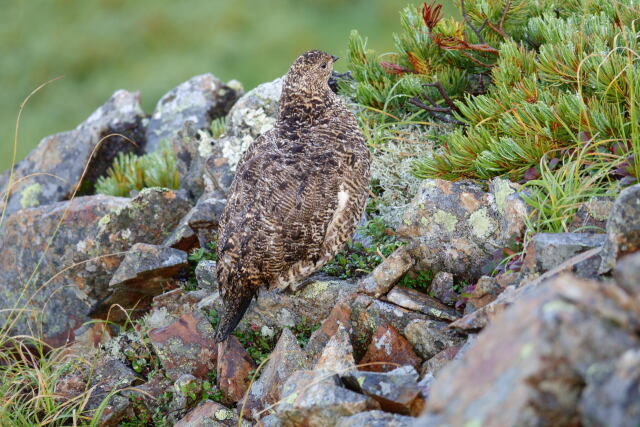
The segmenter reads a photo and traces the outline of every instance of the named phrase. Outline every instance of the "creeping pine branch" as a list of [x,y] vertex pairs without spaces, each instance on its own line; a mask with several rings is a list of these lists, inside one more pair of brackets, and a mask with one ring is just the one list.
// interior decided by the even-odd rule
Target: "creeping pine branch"
[[423,102],[417,97],[410,98],[408,102],[431,113],[435,117],[440,120],[447,123],[451,123],[459,125],[463,125],[464,123],[452,117],[454,112],[459,110],[445,90],[440,82],[433,82],[435,83],[425,84],[424,86],[436,88],[445,101],[447,105],[446,107],[441,106],[434,100],[426,94],[422,94],[421,97],[425,99],[430,105],[428,105]]
[[466,13],[465,0],[460,0],[461,4],[461,13],[465,22],[469,27],[476,35],[481,44],[487,44],[481,33],[482,30],[489,20],[485,20],[481,27],[479,29],[474,26]]

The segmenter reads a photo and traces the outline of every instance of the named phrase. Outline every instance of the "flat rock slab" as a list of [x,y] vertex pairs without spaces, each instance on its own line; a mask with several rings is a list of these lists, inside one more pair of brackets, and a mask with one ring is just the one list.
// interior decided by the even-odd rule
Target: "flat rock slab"
[[174,427],[207,427],[238,426],[238,418],[234,411],[216,402],[209,400],[205,400],[195,407],[174,425]]
[[142,307],[148,307],[153,297],[176,287],[175,283],[172,279],[180,273],[185,272],[188,267],[187,253],[179,250],[162,246],[137,243],[129,251],[111,279],[109,286],[112,292],[108,304],[118,304],[126,308],[133,307],[139,308],[142,301]]
[[455,310],[447,306],[430,296],[418,291],[400,286],[396,286],[386,295],[386,300],[404,308],[411,310],[418,311],[438,320],[452,321],[456,320],[460,317]]
[[315,364],[326,345],[329,341],[336,333],[340,327],[344,327],[347,331],[352,332],[351,321],[351,316],[352,312],[351,308],[348,304],[343,302],[338,304],[334,307],[329,315],[322,323],[319,329],[313,332],[305,348],[305,352],[308,356],[311,363]]
[[418,373],[411,367],[404,366],[391,371],[382,373],[374,372],[353,372],[342,378],[346,384],[354,390],[371,397],[376,400],[384,411],[416,416],[420,414],[424,405],[424,401],[417,383],[418,379]]
[[218,347],[214,339],[215,332],[210,323],[203,315],[197,311],[184,315],[179,319],[168,326],[150,330],[149,335],[151,344],[156,352],[167,375],[174,381],[183,374],[190,374],[202,379],[208,379],[208,373],[216,368],[217,352]]

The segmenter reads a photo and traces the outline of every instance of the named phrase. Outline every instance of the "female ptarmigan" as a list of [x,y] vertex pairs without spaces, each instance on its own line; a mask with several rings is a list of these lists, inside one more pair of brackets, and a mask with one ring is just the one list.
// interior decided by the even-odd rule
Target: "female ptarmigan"
[[279,116],[274,128],[262,135],[253,142],[239,163],[229,193],[228,201],[219,223],[217,274],[223,305],[216,336],[218,342],[225,340],[237,325],[260,287],[279,288],[293,287],[330,260],[353,234],[365,205],[368,191],[370,155],[355,119],[329,87],[328,83],[336,57],[320,51],[309,51],[298,57],[286,75],[280,100]]

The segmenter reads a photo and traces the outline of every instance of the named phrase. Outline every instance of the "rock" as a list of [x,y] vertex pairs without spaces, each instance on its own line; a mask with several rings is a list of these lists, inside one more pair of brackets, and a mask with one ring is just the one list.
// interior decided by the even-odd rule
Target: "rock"
[[461,345],[455,345],[446,348],[425,361],[421,368],[421,377],[425,377],[430,374],[433,378],[437,377],[439,373],[449,362],[453,360],[458,353],[461,348]]
[[354,341],[354,350],[357,360],[363,356],[367,349],[367,344],[370,340],[371,336],[375,334],[379,327],[389,325],[393,326],[397,330],[403,330],[412,320],[419,319],[425,320],[429,318],[421,313],[405,309],[394,304],[371,298],[365,295],[358,295],[351,305],[353,311],[352,318]]
[[213,294],[218,294],[219,284],[218,286],[216,271],[216,262],[209,260],[201,260],[198,264],[195,270],[196,279],[198,283],[198,286],[204,289]]
[[307,358],[303,351],[301,350],[295,337],[289,329],[284,328],[276,346],[270,355],[269,360],[265,366],[258,380],[254,382],[249,392],[248,397],[246,402],[239,402],[238,409],[241,410],[244,404],[245,416],[253,413],[255,418],[257,418],[256,413],[265,408],[276,403],[280,398],[283,385],[292,372],[307,368],[308,363]]
[[346,417],[343,417],[338,420],[336,427],[385,427],[389,426],[400,427],[407,427],[412,426],[415,422],[415,418],[386,412],[378,410],[368,411]]
[[196,399],[200,397],[202,390],[202,381],[189,374],[183,374],[173,383],[173,398],[170,407],[172,412],[184,411],[188,406],[193,404]]
[[359,290],[364,293],[375,297],[379,297],[387,293],[396,282],[408,271],[413,267],[414,263],[409,252],[403,245],[395,251],[373,270],[372,273],[363,278],[359,286]]
[[331,337],[334,336],[340,326],[344,327],[347,331],[351,331],[351,317],[352,311],[349,305],[345,303],[338,303],[332,310],[328,317],[322,323],[319,329],[313,332],[305,348],[305,351],[309,358],[311,363],[315,364],[321,353]]
[[237,164],[244,152],[255,138],[273,128],[277,117],[283,78],[279,78],[271,82],[261,84],[241,97],[230,110],[227,119],[225,136],[218,142],[223,156],[228,159],[230,170],[234,171]]
[[453,306],[458,299],[458,295],[453,289],[454,284],[453,275],[447,272],[438,272],[433,279],[429,289],[432,295],[443,303],[447,305]]
[[415,290],[399,286],[395,286],[386,297],[387,300],[402,307],[412,310],[421,312],[428,315],[433,318],[440,320],[452,321],[459,318],[458,314],[451,308],[442,304],[434,298]]
[[[351,281],[335,279],[321,274],[311,276],[310,282],[300,290],[293,292],[271,291],[261,288],[256,299],[252,302],[240,325],[241,329],[249,325],[276,327],[292,327],[305,321],[309,322],[326,318],[334,307],[340,302],[351,299],[356,290],[357,285]],[[215,301],[214,306],[219,309],[219,301]]]
[[344,375],[355,369],[355,363],[353,353],[353,348],[348,333],[344,327],[340,326],[336,332],[331,338],[325,347],[318,361],[315,366],[315,370],[323,373],[330,372],[340,375]]
[[[98,423],[102,426],[117,426],[130,405],[129,399],[117,392],[140,382],[134,372],[117,359],[107,355],[103,355],[92,364],[83,366],[60,378],[55,385],[55,392],[67,400],[77,398],[86,399],[83,407],[86,415],[100,416]],[[98,414],[99,408],[108,397],[103,410]],[[80,397],[85,391],[88,395]],[[113,395],[109,396],[113,391]]]
[[388,372],[381,373],[377,372],[354,372],[350,373],[344,378],[345,382],[354,390],[371,397],[378,402],[384,411],[416,416],[420,414],[424,406],[424,400],[420,393],[420,390],[417,384],[418,376],[417,372],[411,367],[407,366],[403,366]]
[[640,184],[636,184],[621,191],[616,200],[608,219],[606,228],[607,232],[607,239],[602,256],[602,260],[599,271],[601,273],[605,273],[611,270],[614,266],[617,260],[623,256],[634,252],[640,250]]
[[226,200],[219,195],[207,193],[209,194],[203,194],[194,207],[183,217],[178,225],[171,235],[165,240],[164,245],[187,251],[198,246],[206,249],[208,243],[215,241],[215,237],[218,227],[218,221],[226,204]]
[[[136,243],[145,243],[159,246],[180,220],[191,209],[191,204],[183,193],[161,188],[148,188],[142,190],[136,197],[128,201],[125,205],[113,210],[105,215],[99,220],[97,230],[76,245],[82,249],[73,260],[79,264],[70,274],[77,283],[81,283],[98,299],[103,299],[109,295],[109,282],[119,266],[125,253]],[[101,314],[109,308],[102,304],[96,310]]]
[[205,290],[186,291],[182,288],[178,288],[164,293],[157,296],[152,299],[152,309],[146,314],[145,321],[146,326],[151,329],[165,327],[176,321],[184,315],[199,311],[198,304],[206,297],[207,293]]
[[498,282],[498,280],[494,277],[482,276],[474,286],[472,291],[468,295],[465,308],[465,314],[468,314],[493,302],[504,289]]
[[371,341],[363,358],[359,363],[359,369],[367,371],[382,372],[390,371],[399,366],[408,365],[416,370],[421,362],[419,357],[415,353],[410,343],[402,336],[398,332],[393,326],[387,325],[381,325],[377,330]]
[[463,338],[456,333],[448,329],[446,323],[436,321],[416,319],[410,322],[404,330],[404,335],[411,344],[416,353],[423,359],[429,359],[448,348],[462,344]]
[[371,409],[378,409],[379,405],[375,400],[342,387],[330,380],[319,381],[313,373],[308,371],[297,371],[288,379],[283,388],[283,398],[277,408],[277,415],[284,425],[324,426],[335,425],[339,418]]
[[127,390],[123,391],[121,395],[128,397],[131,403],[130,407],[127,412],[127,417],[133,418],[137,414],[131,413],[139,410],[145,408],[152,413],[161,403],[168,403],[169,394],[164,394],[172,387],[172,382],[163,375],[149,376],[149,380],[143,384]]
[[[96,299],[106,292],[96,293],[85,281],[75,280],[70,273],[76,258],[86,252],[82,240],[98,232],[100,218],[112,210],[125,206],[128,199],[98,195],[89,197],[80,197],[73,200],[23,210],[5,218],[0,234],[0,281],[3,285],[0,289],[0,323],[7,326],[10,318],[17,317],[10,334],[26,334],[30,335],[35,331],[42,331],[42,339],[51,346],[58,347],[74,340],[74,330],[87,320]],[[32,310],[37,316],[10,314],[14,306]]]
[[160,99],[148,123],[146,132],[147,144],[146,151],[150,152],[159,148],[162,140],[170,141],[181,128],[186,121],[192,121],[196,129],[208,129],[213,119],[225,116],[229,111],[231,107],[242,93],[242,87],[236,82],[226,84],[211,74],[203,74],[192,78],[173,89]]
[[[543,273],[550,270],[565,261],[573,257],[578,254],[594,248],[603,246],[607,237],[603,234],[573,233],[538,233],[532,237],[526,249],[526,256],[524,262],[524,266],[527,271],[531,273]],[[597,271],[601,259],[595,258],[576,265],[575,269],[575,273],[583,277],[593,277],[597,275]]]
[[184,374],[190,374],[202,379],[206,379],[209,372],[216,368],[217,353],[217,345],[214,339],[215,332],[208,320],[197,311],[184,315],[177,321],[166,327],[149,330],[149,337],[150,341],[168,377],[174,380]]
[[603,198],[595,197],[580,205],[569,227],[569,231],[574,232],[591,232],[600,233],[605,231],[606,223],[609,215],[613,208],[614,200],[610,198]]
[[227,340],[220,344],[220,348],[218,354],[217,370],[218,386],[225,398],[231,402],[238,402],[243,398],[248,388],[251,379],[250,372],[256,369],[257,366],[235,336],[230,336]]
[[638,298],[640,295],[640,252],[625,256],[618,262],[613,273],[619,286],[626,290],[629,294]]
[[587,378],[587,385],[580,399],[580,409],[583,425],[598,426],[634,427],[640,425],[640,350],[634,349],[625,352],[615,364],[606,365],[593,370],[595,372]]
[[153,297],[162,293],[169,289],[177,288],[173,278],[181,272],[185,273],[188,268],[187,253],[176,249],[160,246],[141,243],[136,243],[128,252],[111,279],[108,287],[113,291],[106,304],[109,305],[118,304],[124,307],[135,307],[135,310],[147,310]]
[[407,209],[403,219],[403,225],[398,231],[399,235],[409,241],[409,249],[417,262],[416,270],[445,271],[468,281],[474,281],[482,275],[488,273],[493,267],[495,252],[507,246],[524,232],[524,220],[527,214],[526,205],[516,194],[516,185],[500,179],[493,180],[490,193],[485,192],[477,185],[468,181],[450,182],[437,179],[428,179],[423,181],[417,195]]
[[174,427],[204,427],[233,426],[238,425],[238,418],[232,410],[227,408],[220,404],[210,400],[206,400],[202,402],[176,423],[175,422]]
[[601,248],[595,248],[579,254],[532,280],[529,279],[521,281],[518,275],[497,276],[496,278],[501,285],[508,285],[501,294],[494,301],[451,323],[448,327],[467,333],[471,333],[483,328],[494,318],[503,311],[515,301],[524,295],[534,292],[537,287],[542,283],[563,273],[572,272],[578,265],[600,256]]
[[424,417],[420,420],[420,425],[538,425],[578,425],[580,418],[578,403],[589,375],[602,364],[617,360],[628,348],[638,348],[640,340],[636,334],[639,308],[613,283],[586,281],[567,274],[538,285],[531,293],[522,296],[480,333],[476,341],[462,356],[445,367],[433,384]]
[[[119,133],[134,141],[142,148],[145,143],[142,123],[144,115],[139,103],[139,94],[120,90],[115,92],[107,102],[100,107],[82,123],[72,130],[45,137],[34,150],[14,167],[13,183],[6,207],[7,215],[22,209],[46,205],[69,199],[77,188],[81,188],[83,182],[92,185],[98,178],[106,173],[118,153],[122,151],[135,151],[134,145],[120,137],[114,136],[107,138],[98,146],[101,139],[113,133]],[[0,178],[0,212],[5,199],[3,194],[8,188],[10,171],[6,171]],[[83,178],[85,167],[87,172]]]

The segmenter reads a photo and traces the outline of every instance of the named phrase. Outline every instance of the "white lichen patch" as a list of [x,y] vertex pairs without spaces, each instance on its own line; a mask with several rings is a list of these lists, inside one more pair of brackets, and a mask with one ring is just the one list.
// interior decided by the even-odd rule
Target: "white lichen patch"
[[200,129],[198,132],[199,137],[199,141],[197,149],[200,156],[201,157],[206,159],[208,157],[213,153],[213,145],[214,139],[206,132]]
[[488,237],[495,228],[493,222],[488,216],[487,212],[487,208],[482,208],[471,214],[468,221],[471,228],[471,233],[479,239],[484,239]]
[[20,203],[21,208],[25,209],[27,208],[34,207],[38,206],[40,202],[39,203],[38,197],[42,191],[42,187],[39,183],[35,183],[23,189],[21,196]]
[[433,217],[434,221],[439,225],[446,231],[450,233],[455,231],[456,225],[458,221],[455,215],[449,213],[442,210],[438,210]]
[[496,208],[501,215],[504,215],[506,210],[506,205],[508,197],[516,191],[511,187],[511,186],[509,181],[497,178],[493,180],[493,191],[495,199]]
[[380,338],[374,341],[374,344],[377,350],[383,350],[387,355],[391,355],[392,351],[391,333],[388,329]]

